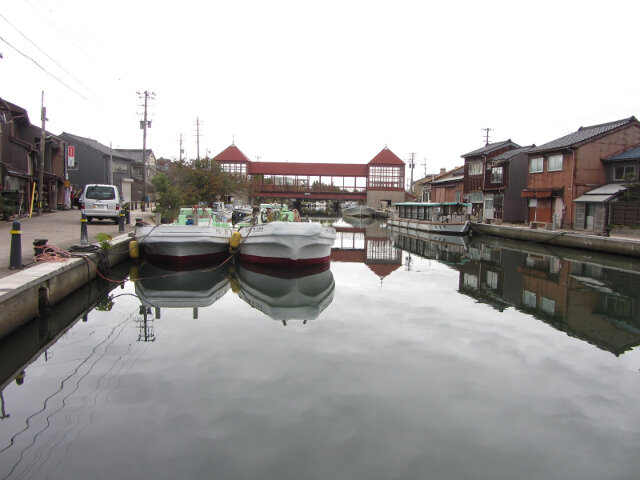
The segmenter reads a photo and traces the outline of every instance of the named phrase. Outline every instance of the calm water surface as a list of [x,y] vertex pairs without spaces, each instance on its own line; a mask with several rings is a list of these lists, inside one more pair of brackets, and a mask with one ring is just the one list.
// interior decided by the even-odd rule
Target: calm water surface
[[216,272],[174,273],[147,264],[131,274],[140,280],[125,282],[85,316],[66,306],[67,323],[40,321],[0,343],[3,366],[0,431],[0,479],[236,479],[637,479],[640,471],[640,313],[639,309],[640,269],[634,260],[485,239],[451,242],[438,237],[417,237],[379,225],[352,225],[340,220],[330,268],[279,273],[237,266]]

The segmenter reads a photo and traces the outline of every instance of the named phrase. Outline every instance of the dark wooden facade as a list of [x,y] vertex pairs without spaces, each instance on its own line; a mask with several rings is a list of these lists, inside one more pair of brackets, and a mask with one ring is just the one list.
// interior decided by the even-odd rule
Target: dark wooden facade
[[483,219],[483,211],[484,197],[483,192],[487,184],[490,184],[491,178],[491,172],[487,173],[487,163],[491,161],[498,156],[511,150],[522,147],[510,140],[488,144],[481,148],[463,155],[464,163],[464,191],[465,197],[464,201],[472,204],[472,216],[479,220]]

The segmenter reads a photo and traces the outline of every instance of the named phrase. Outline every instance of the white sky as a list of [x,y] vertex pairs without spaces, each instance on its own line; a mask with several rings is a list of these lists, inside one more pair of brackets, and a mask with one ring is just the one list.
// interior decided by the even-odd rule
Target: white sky
[[[159,157],[178,158],[180,133],[189,159],[196,156],[196,117],[202,120],[200,154],[213,156],[234,142],[249,158],[267,161],[366,163],[386,145],[405,162],[416,153],[415,180],[427,173],[462,164],[461,155],[484,145],[484,127],[491,127],[490,142],[511,138],[515,143],[540,145],[584,126],[640,115],[640,90],[637,33],[639,1],[425,1],[273,0],[179,1],[0,0],[0,97],[27,109],[32,123],[39,125],[41,90],[45,91],[49,131],[90,137],[115,148],[142,148],[141,108],[136,91],[155,91],[149,110],[153,121],[146,144]],[[6,41],[71,87],[67,88],[8,45]]]

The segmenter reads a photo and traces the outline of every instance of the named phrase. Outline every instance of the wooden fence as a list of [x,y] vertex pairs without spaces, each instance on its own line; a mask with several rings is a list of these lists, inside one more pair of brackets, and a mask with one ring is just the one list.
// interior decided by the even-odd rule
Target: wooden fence
[[615,225],[636,226],[640,225],[640,202],[613,202],[609,205],[611,209],[610,214],[609,223]]

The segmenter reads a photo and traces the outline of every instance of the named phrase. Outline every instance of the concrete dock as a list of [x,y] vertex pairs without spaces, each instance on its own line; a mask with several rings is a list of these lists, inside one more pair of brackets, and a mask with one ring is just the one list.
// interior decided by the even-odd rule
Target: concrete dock
[[[60,301],[98,276],[101,267],[111,267],[129,258],[129,245],[136,218],[140,218],[150,223],[154,223],[152,212],[133,211],[130,216],[131,220],[130,225],[125,225],[125,232],[119,232],[119,226],[111,222],[94,222],[87,225],[88,240],[90,244],[96,242],[98,234],[102,232],[112,236],[111,247],[106,254],[98,248],[89,246],[85,251],[74,251],[72,257],[66,254],[72,247],[81,243],[80,210],[68,210],[48,213],[38,217],[20,219],[22,268],[9,269],[11,254],[11,241],[13,222],[0,222],[0,235],[5,238],[0,244],[0,338],[12,332]],[[63,253],[59,257],[45,261],[35,261],[33,243],[35,239],[47,240],[46,244],[52,249]]]

